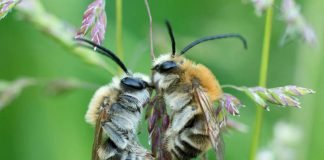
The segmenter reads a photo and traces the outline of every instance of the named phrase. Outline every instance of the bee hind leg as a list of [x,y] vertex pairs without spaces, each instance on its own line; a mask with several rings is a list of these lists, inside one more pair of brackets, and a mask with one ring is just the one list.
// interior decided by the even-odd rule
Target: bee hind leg
[[105,124],[103,126],[104,131],[106,132],[113,143],[120,149],[125,149],[128,143],[128,140],[126,136],[124,136],[124,134],[120,131],[118,129],[113,123],[109,122],[105,122]]
[[99,156],[100,160],[106,160],[110,159],[115,156],[118,152],[116,146],[112,141],[108,139],[98,150],[97,152],[98,154],[98,158]]

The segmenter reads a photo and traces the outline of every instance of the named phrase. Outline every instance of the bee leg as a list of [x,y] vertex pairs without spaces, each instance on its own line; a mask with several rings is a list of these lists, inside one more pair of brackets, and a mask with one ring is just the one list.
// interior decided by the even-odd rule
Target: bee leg
[[[118,114],[113,114],[115,115],[111,118],[111,122],[116,126],[118,126],[118,130],[119,129],[126,132],[133,132],[131,131],[135,132],[135,129],[137,125],[136,124],[138,120],[137,119],[139,118],[134,117],[136,116],[125,114],[127,113],[122,114],[124,113],[120,113]],[[125,111],[123,112],[128,112],[126,111]]]
[[118,129],[113,123],[109,122],[105,122],[103,126],[104,131],[109,135],[109,137],[117,147],[121,149],[125,149],[128,143],[128,140],[126,136],[120,131]]
[[103,145],[98,149],[97,154],[98,152],[98,157],[101,159],[106,160],[111,158],[115,156],[118,152],[115,145],[111,140],[107,140],[104,145]]
[[188,106],[184,108],[179,112],[175,114],[174,115],[172,124],[172,128],[171,126],[173,132],[177,132],[177,133],[184,128],[187,123],[197,114],[197,110],[196,108],[191,106]]
[[136,160],[137,158],[136,159],[136,154],[134,153],[130,153],[129,155],[129,159],[132,160]]
[[121,160],[130,160],[128,157],[128,152],[127,151],[123,151],[121,154]]
[[116,127],[119,130],[123,132],[135,132],[135,128],[137,128],[137,125],[139,121],[140,113],[130,111],[124,108],[126,107],[118,103],[114,103],[110,109],[109,113],[111,118],[110,120]]
[[131,144],[130,147],[131,152],[130,155],[131,160],[144,160],[144,158],[148,153],[146,149],[141,146],[136,142],[133,143],[135,144]]

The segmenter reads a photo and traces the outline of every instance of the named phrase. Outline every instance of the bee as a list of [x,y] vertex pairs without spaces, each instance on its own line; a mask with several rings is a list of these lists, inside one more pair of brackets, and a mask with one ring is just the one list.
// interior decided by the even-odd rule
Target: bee
[[164,137],[164,149],[173,157],[169,159],[189,159],[194,158],[207,151],[212,146],[216,152],[218,160],[222,160],[223,156],[220,126],[217,119],[213,105],[213,102],[219,99],[223,93],[222,89],[218,81],[210,70],[205,66],[201,64],[197,64],[186,58],[182,55],[193,47],[205,41],[227,38],[238,38],[243,42],[245,49],[247,46],[247,42],[240,34],[226,34],[204,37],[195,41],[194,41],[181,50],[179,54],[176,54],[176,45],[172,29],[170,23],[166,22],[169,34],[172,44],[172,53],[162,55],[153,61],[153,67],[152,82],[157,89],[162,93],[167,106],[169,107],[171,115],[170,123]]
[[111,51],[89,40],[81,38],[75,39],[84,43],[89,47],[93,47],[98,52],[110,58],[120,66],[125,73],[121,76],[115,76],[110,84],[100,87],[95,93],[91,100],[85,117],[87,122],[95,126],[95,132],[92,153],[92,159],[95,160],[142,160],[153,159],[148,151],[138,142],[136,131],[139,125],[143,108],[149,101],[152,90],[150,86],[151,81],[149,77],[139,73],[131,73],[117,56]]

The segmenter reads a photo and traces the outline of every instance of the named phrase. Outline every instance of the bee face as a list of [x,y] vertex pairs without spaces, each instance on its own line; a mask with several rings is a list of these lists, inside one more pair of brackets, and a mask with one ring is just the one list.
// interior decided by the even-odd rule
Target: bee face
[[181,74],[183,70],[183,66],[184,58],[183,58],[180,56],[173,56],[169,54],[164,54],[166,55],[162,55],[154,61],[153,68],[152,67],[153,73],[153,83],[159,88],[160,88],[164,89],[168,87],[174,82],[179,79],[180,75]]
[[126,77],[122,79],[121,80],[121,87],[125,89],[126,90],[136,90],[134,91],[142,90],[146,88],[147,88],[148,85],[147,82],[143,81],[142,79],[131,77]]
[[134,92],[141,91],[143,90],[150,89],[151,83],[150,78],[149,80],[148,76],[139,73],[135,73],[129,75],[125,74],[120,77],[117,77],[117,76],[113,78],[113,84],[117,89],[118,87],[121,91]]
[[175,61],[167,61],[163,62],[163,63],[156,66],[155,66],[154,70],[155,70],[160,73],[170,73],[170,72],[175,70],[179,67],[178,66]]

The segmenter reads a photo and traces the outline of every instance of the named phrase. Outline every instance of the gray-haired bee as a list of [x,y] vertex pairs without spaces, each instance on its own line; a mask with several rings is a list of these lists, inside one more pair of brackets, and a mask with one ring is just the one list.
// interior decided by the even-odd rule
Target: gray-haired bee
[[241,35],[235,34],[227,34],[205,37],[197,40],[191,43],[182,50],[181,50],[180,54],[176,55],[174,38],[170,24],[167,21],[167,25],[172,44],[172,53],[162,55],[153,62],[153,73],[152,82],[157,89],[164,94],[163,96],[167,105],[171,111],[171,118],[170,125],[165,134],[164,141],[164,148],[170,155],[172,159],[190,159],[196,157],[208,150],[212,145],[215,150],[219,160],[223,159],[223,157],[220,134],[220,127],[215,114],[215,109],[212,103],[221,97],[223,92],[219,83],[210,70],[202,64],[197,64],[181,56],[191,48],[200,43],[211,40],[226,38],[237,38],[241,40],[246,48],[246,41]]
[[122,77],[115,76],[110,84],[100,87],[96,92],[90,102],[88,110],[85,117],[87,122],[95,126],[95,132],[92,155],[92,159],[95,160],[99,159],[102,160],[140,160],[153,159],[149,152],[138,143],[136,131],[139,124],[143,108],[149,100],[151,91],[150,86],[150,78],[140,73],[131,73],[117,56],[111,51],[91,41],[81,38],[77,38],[76,40],[83,42],[92,47],[94,47],[97,52],[109,57],[121,67],[125,73]]

